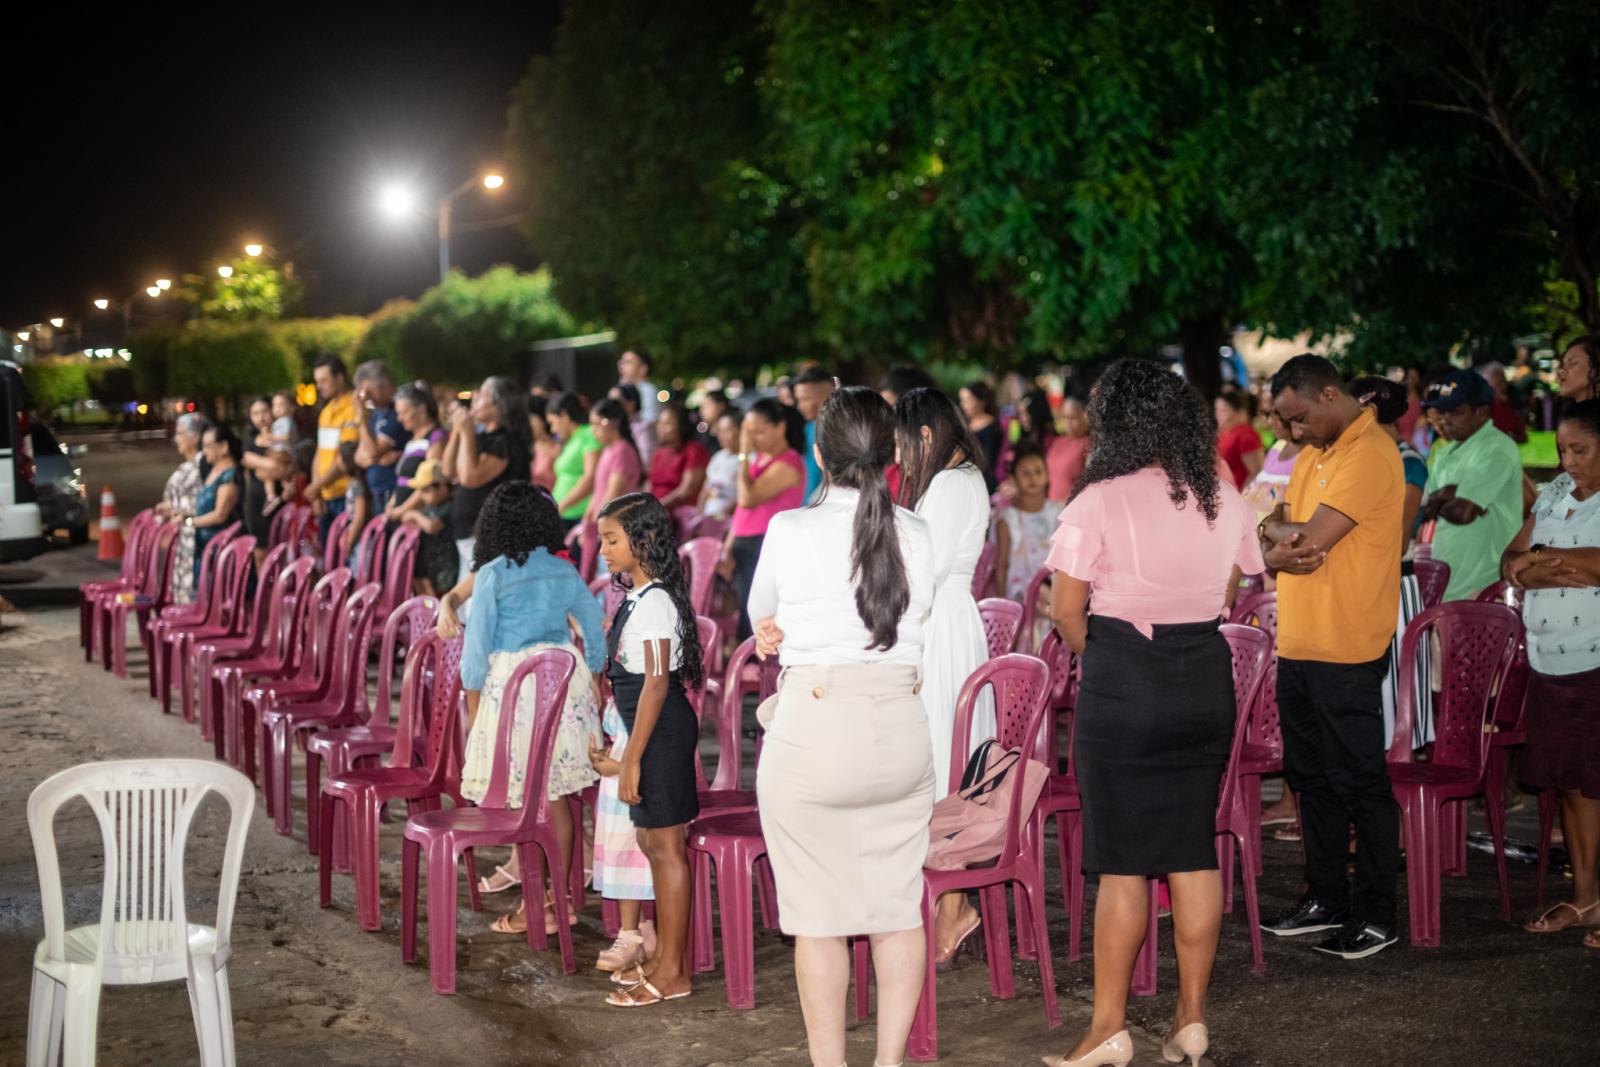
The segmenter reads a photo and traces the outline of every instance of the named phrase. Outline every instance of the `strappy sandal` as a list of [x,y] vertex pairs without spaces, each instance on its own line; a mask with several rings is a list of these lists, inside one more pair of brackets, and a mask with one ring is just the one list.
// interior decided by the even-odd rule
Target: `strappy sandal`
[[1591,949],[1600,950],[1600,929],[1591,929],[1589,933],[1584,936],[1582,943],[1585,948]]
[[[1600,925],[1600,921],[1587,921],[1585,917],[1600,907],[1600,899],[1581,909],[1569,901],[1562,901],[1550,907],[1536,919],[1524,924],[1523,929],[1527,932],[1535,934],[1547,934],[1559,932],[1574,927],[1594,928]],[[1563,908],[1572,912],[1574,917],[1571,921],[1556,925],[1550,921],[1552,916]]]
[[662,994],[650,981],[644,980],[637,985],[626,987],[607,996],[606,1004],[621,1008],[637,1008],[651,1006],[673,1000],[686,998],[691,995],[691,989],[669,995]]
[[610,979],[613,984],[628,988],[643,984],[646,980],[643,969],[643,962],[627,968],[613,972]]
[[521,928],[514,928],[511,924],[519,913],[514,912],[498,917],[491,925],[490,930],[496,933],[522,936],[526,934],[526,924]]
[[974,917],[970,925],[957,937],[949,951],[938,955],[935,961],[937,968],[942,971],[947,970],[952,967],[963,946],[980,928],[982,924],[982,917],[980,913]]
[[[493,875],[480,877],[478,881],[478,890],[480,894],[487,895],[504,892],[522,885],[520,877],[513,875],[503,866],[496,866]],[[496,884],[494,880],[496,876],[506,879],[503,883]]]

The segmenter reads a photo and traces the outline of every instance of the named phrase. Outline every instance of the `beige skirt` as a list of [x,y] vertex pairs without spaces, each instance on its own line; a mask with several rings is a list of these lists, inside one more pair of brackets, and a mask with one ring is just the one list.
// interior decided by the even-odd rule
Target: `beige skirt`
[[763,830],[777,888],[781,929],[792,936],[827,937],[896,932],[921,927],[922,878],[934,793],[933,758],[917,668],[897,665],[787,667],[781,676],[774,718],[765,738],[756,783]]

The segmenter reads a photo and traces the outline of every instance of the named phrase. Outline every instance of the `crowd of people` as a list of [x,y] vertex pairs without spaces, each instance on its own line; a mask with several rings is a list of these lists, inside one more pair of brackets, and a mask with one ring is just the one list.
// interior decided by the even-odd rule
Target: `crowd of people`
[[[1359,960],[1395,943],[1400,818],[1387,773],[1400,637],[1422,606],[1411,561],[1420,544],[1451,569],[1445,600],[1471,599],[1501,580],[1520,593],[1532,678],[1523,782],[1559,793],[1574,896],[1526,925],[1533,934],[1600,925],[1600,343],[1584,337],[1562,351],[1558,476],[1540,489],[1525,476],[1495,368],[1447,371],[1412,381],[1345,377],[1329,359],[1298,355],[1255,389],[1227,389],[1211,403],[1160,363],[1124,360],[1107,368],[1084,398],[968,381],[950,396],[917,367],[894,368],[876,388],[845,384],[814,364],[741,408],[713,389],[691,409],[655,386],[646,353],[624,352],[615,388],[593,401],[558,381],[488,377],[464,404],[421,383],[396,386],[383,364],[319,360],[313,375],[322,402],[314,442],[300,441],[279,397],[252,402],[246,439],[190,415],[177,425],[178,466],[159,512],[184,527],[172,593],[188,600],[207,538],[236,518],[261,539],[304,464],[305,492],[326,537],[339,513],[414,525],[422,532],[416,589],[441,595],[440,634],[464,637],[462,673],[470,722],[461,789],[469,799],[484,792],[507,679],[536,650],[563,647],[577,660],[546,789],[554,802],[601,782],[592,868],[597,889],[621,903],[622,933],[596,962],[618,985],[609,1002],[633,1008],[689,996],[686,825],[698,815],[694,760],[698,733],[689,699],[708,663],[676,548],[689,515],[722,536],[718,573],[738,631],[785,668],[774,703],[761,709],[766,741],[756,786],[784,932],[795,937],[797,979],[813,1064],[843,1064],[847,936],[868,936],[877,974],[878,1065],[900,1064],[927,966],[950,964],[983,922],[963,893],[938,901],[933,960],[924,958],[920,882],[932,805],[960,782],[959,754],[997,730],[992,700],[980,701],[969,738],[954,739],[956,695],[989,651],[972,586],[987,544],[995,550],[991,595],[1025,600],[1035,639],[1053,626],[1082,664],[1073,743],[1083,803],[1083,870],[1097,876],[1094,1021],[1059,1064],[1128,1063],[1125,1005],[1154,875],[1169,881],[1181,982],[1167,1058],[1204,1053],[1206,993],[1222,915],[1213,816],[1236,713],[1229,650],[1217,628],[1247,575],[1278,591],[1278,690],[1288,789],[1263,821],[1304,838],[1306,894],[1262,927],[1277,936],[1319,935],[1319,952]],[[590,528],[598,567],[628,591],[609,621],[572,564]],[[1432,742],[1424,666],[1412,747]],[[479,885],[488,894],[521,884],[514,857]],[[563,845],[579,835],[563,802],[549,806]],[[613,699],[601,707],[594,677],[604,674]],[[520,907],[495,929],[523,930]],[[1355,884],[1345,873],[1354,829]]]

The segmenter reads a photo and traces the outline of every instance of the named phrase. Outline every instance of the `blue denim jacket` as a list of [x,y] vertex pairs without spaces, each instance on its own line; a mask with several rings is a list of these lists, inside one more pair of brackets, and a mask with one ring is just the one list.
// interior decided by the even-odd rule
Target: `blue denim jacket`
[[604,665],[606,650],[600,607],[572,564],[539,548],[520,567],[502,555],[477,570],[466,627],[461,669],[462,686],[469,690],[481,690],[487,675],[490,653],[515,651],[536,643],[561,643],[570,640],[568,615],[577,620],[583,641],[585,659],[591,672],[599,672]]

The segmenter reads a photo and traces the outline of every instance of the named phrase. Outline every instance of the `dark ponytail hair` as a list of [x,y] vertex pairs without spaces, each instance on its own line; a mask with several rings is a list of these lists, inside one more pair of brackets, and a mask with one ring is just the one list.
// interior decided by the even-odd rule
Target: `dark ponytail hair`
[[633,437],[629,417],[626,409],[621,401],[608,396],[596,403],[592,409],[593,414],[614,424],[621,439],[637,452],[638,447]]
[[748,408],[746,413],[758,414],[769,422],[784,428],[786,443],[792,449],[804,455],[805,449],[805,421],[796,408],[785,405],[770,396],[757,401]]
[[855,598],[858,615],[873,637],[869,650],[893,649],[898,639],[898,625],[910,603],[909,580],[896,526],[895,507],[884,473],[895,454],[895,419],[893,411],[877,392],[867,387],[851,386],[836,390],[820,409],[816,425],[816,442],[825,474],[823,498],[831,484],[859,491],[853,523],[850,578],[856,583]]
[[[976,464],[983,461],[984,452],[955,403],[944,393],[936,389],[918,388],[903,394],[896,403],[894,410],[901,461],[901,504],[913,508],[921,499],[936,475],[947,468],[958,455],[961,464]],[[923,426],[931,430],[931,439],[925,446],[921,432]]]
[[598,515],[600,519],[611,519],[619,524],[628,540],[631,551],[645,573],[671,596],[678,615],[677,638],[680,651],[679,678],[687,689],[698,689],[702,683],[704,671],[697,619],[690,601],[688,583],[679,559],[676,527],[672,516],[656,497],[646,492],[633,492],[618,497],[607,504]]

